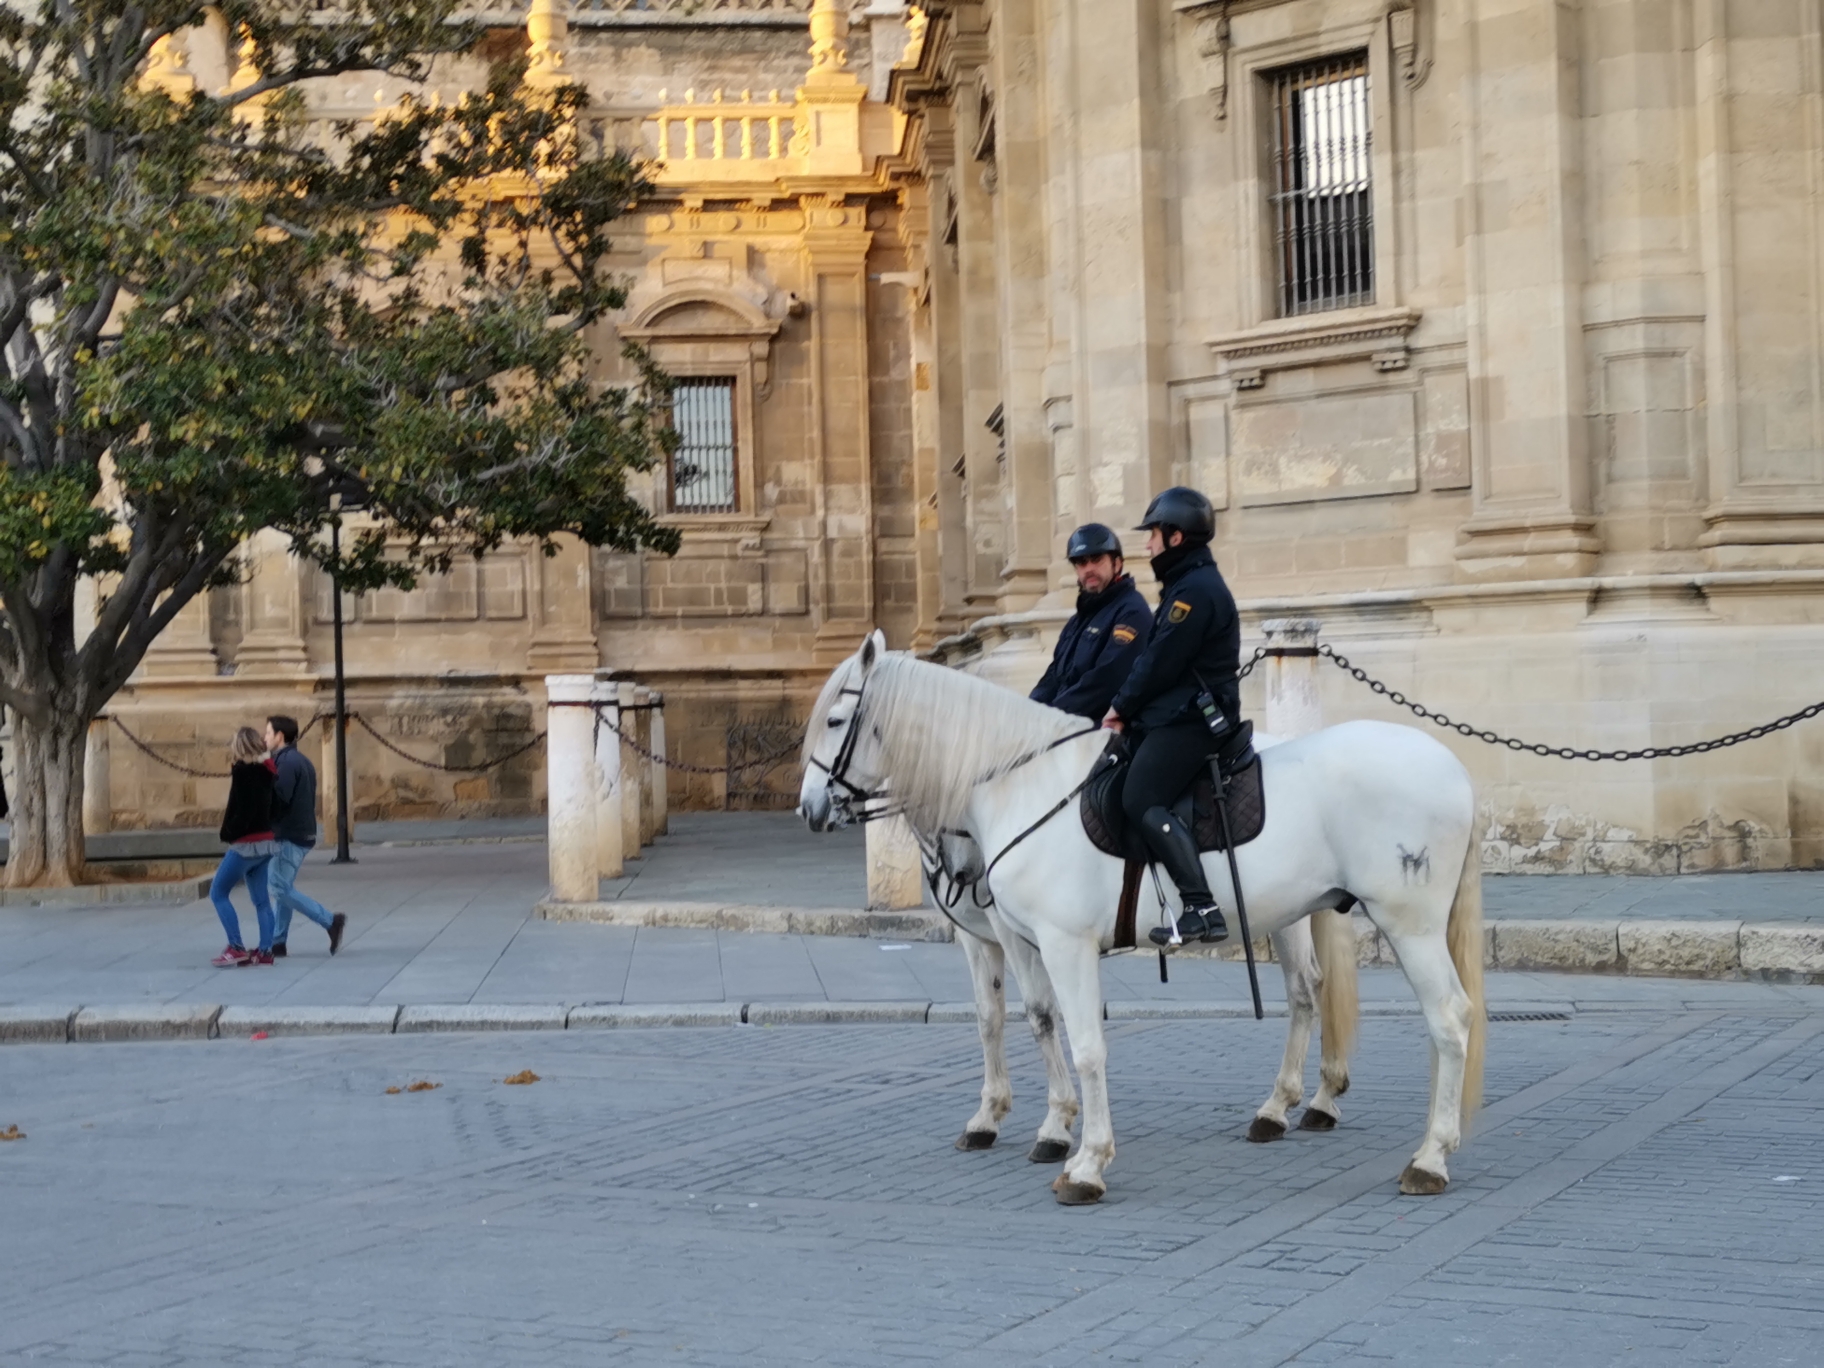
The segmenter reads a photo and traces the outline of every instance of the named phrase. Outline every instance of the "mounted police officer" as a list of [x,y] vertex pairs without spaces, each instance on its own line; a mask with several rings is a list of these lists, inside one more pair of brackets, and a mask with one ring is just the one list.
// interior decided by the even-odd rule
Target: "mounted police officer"
[[1067,543],[1067,556],[1075,569],[1079,590],[1075,613],[1061,632],[1050,666],[1030,695],[1033,700],[1099,723],[1113,697],[1128,676],[1135,660],[1152,633],[1152,615],[1131,576],[1125,573],[1121,543],[1111,528],[1094,523],[1077,528]]
[[[1184,941],[1226,939],[1229,930],[1203,873],[1194,832],[1169,810],[1213,756],[1219,743],[1198,705],[1198,694],[1207,690],[1215,702],[1223,727],[1232,728],[1239,722],[1240,623],[1236,605],[1208,547],[1214,535],[1214,511],[1208,498],[1189,488],[1173,486],[1154,498],[1139,527],[1149,533],[1147,546],[1161,593],[1151,638],[1109,708],[1104,724],[1114,730],[1133,732],[1133,757],[1123,792],[1123,813],[1180,890],[1182,908],[1176,927]],[[1170,944],[1172,932],[1161,926],[1150,933],[1155,944]]]

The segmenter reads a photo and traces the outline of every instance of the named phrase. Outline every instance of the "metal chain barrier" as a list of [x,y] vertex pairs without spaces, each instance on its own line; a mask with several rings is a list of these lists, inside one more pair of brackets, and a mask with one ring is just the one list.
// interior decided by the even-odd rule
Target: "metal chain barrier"
[[1615,751],[1555,747],[1508,737],[1458,721],[1415,702],[1362,670],[1325,643],[1315,648],[1318,655],[1328,659],[1370,689],[1425,720],[1469,738],[1542,757],[1591,761],[1625,761],[1673,758],[1712,752],[1771,735],[1824,713],[1824,702],[1819,702],[1797,712],[1745,730],[1709,740],[1682,745]]
[[609,703],[553,701],[548,707],[589,707],[595,714],[596,728],[608,730],[643,758],[678,772],[711,776],[742,773],[752,769],[767,768],[796,753],[803,743],[795,741],[774,753],[735,765],[705,766],[671,759],[657,754],[640,744],[636,738],[620,730],[617,724],[606,719],[603,714],[605,709],[628,711],[649,709],[652,705],[623,705]]
[[541,731],[525,743],[502,755],[477,765],[450,764],[421,758],[404,750],[384,736],[360,715],[351,713],[351,720],[357,722],[367,734],[384,748],[397,756],[422,767],[448,773],[480,773],[502,766],[531,750],[543,742],[547,734]]
[[[230,771],[215,772],[193,768],[163,756],[125,725],[118,716],[110,714],[109,718],[133,746],[159,764],[194,777],[205,778],[230,778]],[[298,738],[300,742],[327,714],[317,714],[300,730]]]
[[1269,653],[1269,648],[1263,646],[1256,649],[1252,657],[1238,669],[1236,677],[1238,681],[1247,677],[1254,669]]

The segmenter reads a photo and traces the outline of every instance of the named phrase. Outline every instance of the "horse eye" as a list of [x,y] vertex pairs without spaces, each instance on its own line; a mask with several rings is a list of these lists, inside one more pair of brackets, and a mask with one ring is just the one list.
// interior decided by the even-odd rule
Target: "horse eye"
[[844,725],[845,719],[837,717],[830,717],[827,724],[829,728],[834,729],[839,728]]

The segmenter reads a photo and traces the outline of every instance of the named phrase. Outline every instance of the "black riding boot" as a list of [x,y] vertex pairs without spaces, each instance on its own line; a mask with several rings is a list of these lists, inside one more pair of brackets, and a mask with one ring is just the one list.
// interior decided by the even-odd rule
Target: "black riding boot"
[[[1193,832],[1168,809],[1155,806],[1144,815],[1144,838],[1157,862],[1163,866],[1180,891],[1183,909],[1176,922],[1178,937],[1185,942],[1201,940],[1207,943],[1219,942],[1229,937],[1226,923],[1210,892],[1201,865]],[[1164,927],[1154,927],[1149,934],[1153,943],[1163,946],[1173,943],[1172,931]]]

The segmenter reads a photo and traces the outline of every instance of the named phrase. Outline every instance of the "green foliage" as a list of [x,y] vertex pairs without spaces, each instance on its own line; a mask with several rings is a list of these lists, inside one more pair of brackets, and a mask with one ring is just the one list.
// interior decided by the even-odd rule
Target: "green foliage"
[[[324,128],[303,94],[310,79],[375,71],[421,80],[437,55],[465,51],[479,36],[452,21],[457,0],[356,0],[325,11],[293,0],[240,0],[215,7],[252,69],[238,90],[173,97],[142,80],[154,43],[204,20],[204,7],[167,0],[42,0],[33,14],[0,8],[0,679],[0,698],[30,709],[43,689],[81,683],[86,707],[106,700],[181,604],[222,575],[235,546],[263,527],[287,532],[295,550],[328,565],[326,529],[338,497],[362,504],[373,524],[346,537],[339,572],[352,588],[399,582],[512,539],[573,534],[594,545],[675,550],[677,538],[628,495],[625,476],[664,457],[668,382],[634,351],[630,387],[602,384],[591,344],[625,296],[606,265],[610,229],[645,190],[640,167],[622,156],[593,156],[575,130],[581,90],[527,91],[516,63],[497,64],[485,88],[450,105],[409,98],[376,122]],[[79,651],[68,626],[77,578],[105,573],[99,629]]]

